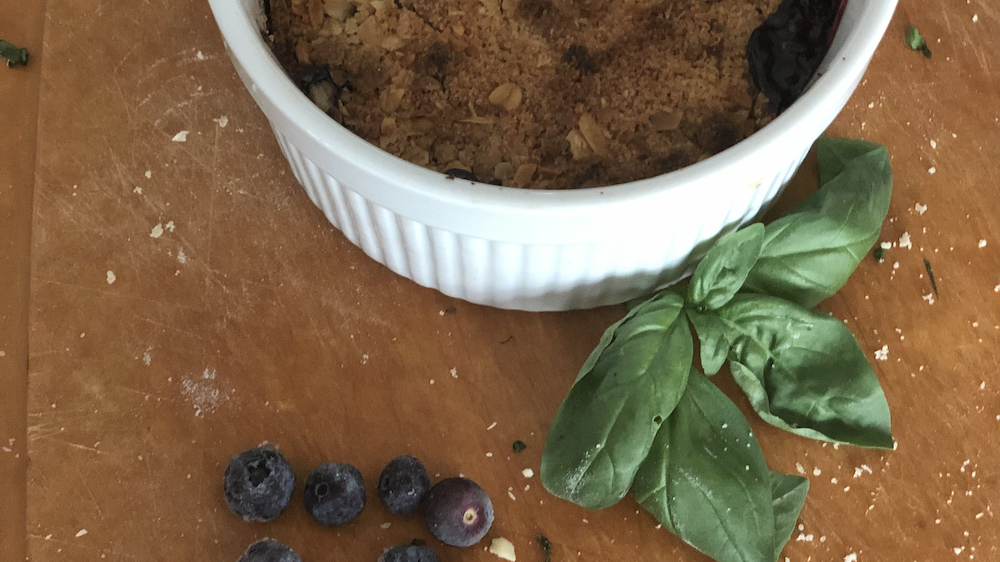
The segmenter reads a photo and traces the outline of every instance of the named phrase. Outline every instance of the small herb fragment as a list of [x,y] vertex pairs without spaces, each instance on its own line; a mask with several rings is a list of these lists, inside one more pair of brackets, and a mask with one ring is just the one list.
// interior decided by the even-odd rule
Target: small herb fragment
[[928,275],[931,286],[935,296],[938,296],[938,289],[935,277],[932,268],[931,263],[925,257],[924,260],[925,269]]
[[28,65],[29,55],[27,49],[22,47],[18,47],[0,38],[0,58],[6,60],[8,67],[22,67]]
[[878,263],[883,263],[887,252],[886,248],[878,247],[873,251],[873,256],[874,260]]
[[923,54],[925,58],[930,59],[932,54],[925,40],[921,35],[915,25],[910,25],[905,34],[906,43],[912,50],[919,51]]
[[525,450],[527,446],[524,442],[520,440],[515,440],[512,445],[512,449],[514,453],[519,453]]
[[544,558],[544,562],[551,562],[552,545],[550,541],[543,535],[539,534],[536,535],[536,539],[542,549]]

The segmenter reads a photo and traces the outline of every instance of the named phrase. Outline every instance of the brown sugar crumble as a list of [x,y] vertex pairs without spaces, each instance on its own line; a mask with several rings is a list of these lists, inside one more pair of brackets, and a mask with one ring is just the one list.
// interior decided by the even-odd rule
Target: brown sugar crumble
[[752,31],[777,7],[781,0],[270,0],[269,41],[282,65],[329,115],[360,137],[403,159],[442,172],[454,169],[471,171],[480,181],[523,188],[558,189],[604,186],[652,177],[698,162],[739,142],[773,119],[773,109],[750,83],[745,47]]

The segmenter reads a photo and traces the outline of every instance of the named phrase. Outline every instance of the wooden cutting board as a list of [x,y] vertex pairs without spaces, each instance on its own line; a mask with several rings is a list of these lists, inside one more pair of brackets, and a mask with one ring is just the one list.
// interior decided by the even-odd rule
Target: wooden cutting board
[[[48,0],[46,10],[33,219],[27,449],[27,552],[34,561],[233,561],[256,537],[275,536],[298,550],[306,561],[374,561],[384,547],[430,537],[418,519],[390,516],[373,497],[358,521],[340,529],[319,529],[304,513],[298,493],[286,514],[266,525],[244,523],[225,509],[220,488],[229,456],[266,440],[279,445],[303,479],[315,465],[332,460],[358,465],[373,492],[382,465],[404,452],[423,458],[432,476],[464,474],[480,482],[493,498],[498,518],[487,539],[503,536],[514,543],[519,561],[542,561],[536,533],[553,541],[553,561],[706,560],[663,530],[630,499],[602,512],[588,512],[546,494],[537,478],[547,425],[584,359],[622,307],[548,315],[501,311],[456,301],[402,279],[366,257],[323,219],[289,172],[265,121],[231,68],[205,1]],[[892,407],[898,450],[891,453],[822,445],[771,428],[750,417],[772,469],[809,476],[813,487],[785,557],[792,562],[885,561],[1000,560],[997,528],[1000,425],[1000,185],[1000,11],[989,1],[904,0],[862,85],[830,132],[887,143],[894,158],[895,194],[882,239],[895,243],[907,232],[913,248],[892,248],[882,265],[867,259],[842,292],[822,306],[847,322],[873,361]],[[902,34],[910,22],[918,23],[935,53],[930,61],[906,48]],[[442,562],[496,560],[482,548],[439,548]],[[815,167],[805,167],[793,192],[813,187]],[[931,301],[924,260],[931,261],[940,293]],[[514,439],[529,445],[520,455],[510,450]],[[170,140],[183,129],[190,132],[183,143]]]

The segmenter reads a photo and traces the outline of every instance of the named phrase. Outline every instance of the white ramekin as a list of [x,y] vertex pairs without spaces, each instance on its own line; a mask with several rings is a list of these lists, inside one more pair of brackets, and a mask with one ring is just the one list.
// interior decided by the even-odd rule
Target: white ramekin
[[830,51],[810,89],[784,113],[756,134],[714,157],[667,175],[611,187],[560,191],[524,190],[456,180],[399,159],[373,146],[330,119],[294,86],[260,36],[261,0],[209,0],[235,68],[270,123],[296,177],[333,225],[374,259],[420,284],[471,302],[505,308],[539,311],[584,308],[623,302],[680,279],[715,237],[758,217],[796,171],[809,148],[840,111],[857,86],[891,18],[897,0],[850,0]]

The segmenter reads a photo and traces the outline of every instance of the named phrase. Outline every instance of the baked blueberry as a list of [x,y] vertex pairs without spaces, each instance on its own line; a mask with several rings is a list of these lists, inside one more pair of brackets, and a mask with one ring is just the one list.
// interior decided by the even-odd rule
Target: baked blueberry
[[306,508],[319,523],[328,526],[341,526],[347,524],[360,514],[366,503],[365,489],[361,473],[353,465],[331,462],[319,466],[309,476],[305,485],[304,502]]
[[412,545],[400,545],[388,549],[379,557],[378,562],[439,562],[436,554],[429,547]]
[[298,554],[288,547],[276,540],[265,538],[250,545],[237,562],[302,562]]
[[378,494],[381,501],[390,512],[400,515],[405,515],[414,511],[427,493],[430,487],[428,475],[424,466],[419,460],[411,456],[404,455],[391,460],[382,471],[378,485]]
[[229,462],[224,475],[224,495],[227,506],[235,513],[247,521],[267,522],[277,517],[287,506],[295,487],[295,477],[292,467],[285,457],[273,446],[265,444],[235,455]]

